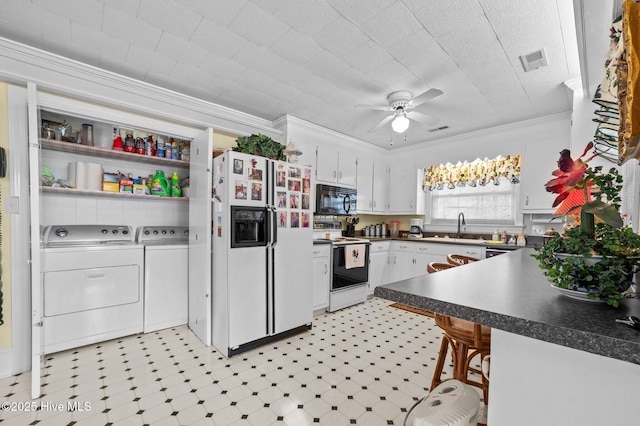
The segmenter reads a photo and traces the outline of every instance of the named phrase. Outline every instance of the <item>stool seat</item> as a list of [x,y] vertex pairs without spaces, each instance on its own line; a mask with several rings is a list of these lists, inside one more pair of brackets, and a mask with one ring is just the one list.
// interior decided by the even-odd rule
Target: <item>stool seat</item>
[[455,254],[451,254],[447,255],[447,262],[456,266],[461,265],[467,264],[473,262],[479,261],[479,259],[477,258],[465,255]]
[[452,268],[459,265],[456,265],[448,263],[432,262],[427,265],[427,272],[431,273],[448,269]]

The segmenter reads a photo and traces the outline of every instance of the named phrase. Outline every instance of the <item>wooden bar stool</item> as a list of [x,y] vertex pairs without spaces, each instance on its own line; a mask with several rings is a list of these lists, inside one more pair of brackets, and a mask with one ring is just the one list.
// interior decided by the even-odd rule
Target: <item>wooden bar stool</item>
[[[490,339],[491,329],[480,324],[440,314],[435,314],[435,323],[443,330],[444,334],[431,385],[431,390],[444,381],[441,376],[450,346],[452,350],[453,378],[482,389],[485,404],[488,404],[488,379],[481,370],[470,366],[474,359],[479,356],[481,364],[484,358],[490,354]],[[433,272],[457,266],[446,264],[448,268],[437,269],[437,265],[429,269],[430,263],[427,270]],[[470,372],[478,374],[480,380],[473,380],[468,377]]]
[[454,254],[451,254],[447,255],[447,262],[456,266],[461,265],[467,264],[473,262],[479,261],[479,259],[474,257],[464,255]]

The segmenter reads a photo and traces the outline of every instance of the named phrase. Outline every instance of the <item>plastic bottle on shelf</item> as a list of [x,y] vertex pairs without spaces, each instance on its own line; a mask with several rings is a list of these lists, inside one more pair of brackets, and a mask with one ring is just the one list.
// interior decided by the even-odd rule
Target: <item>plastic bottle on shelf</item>
[[503,244],[506,244],[507,242],[507,235],[506,231],[503,231],[501,234],[500,239]]
[[177,160],[181,159],[180,158],[180,154],[179,153],[180,149],[179,145],[177,141],[174,141],[172,145],[172,159]]
[[497,230],[494,230],[492,235],[492,239],[493,241],[497,241],[500,240],[500,237]]
[[174,142],[173,138],[169,138],[168,142],[166,142],[165,147],[165,158],[170,159],[172,159],[173,146],[175,142]]
[[169,182],[165,176],[163,170],[157,170],[152,182],[151,191],[151,195],[164,196],[170,196],[170,189]]
[[178,173],[174,171],[172,175],[171,182],[171,196],[174,197],[180,197],[182,196],[182,192],[180,186]]
[[159,137],[157,140],[157,157],[161,157],[164,158],[165,156],[165,142],[163,138]]

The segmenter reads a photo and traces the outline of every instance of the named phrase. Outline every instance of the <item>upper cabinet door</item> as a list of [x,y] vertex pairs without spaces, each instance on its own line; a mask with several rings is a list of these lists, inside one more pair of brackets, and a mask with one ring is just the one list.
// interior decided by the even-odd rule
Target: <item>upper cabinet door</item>
[[333,146],[316,146],[316,175],[317,181],[327,183],[337,183],[338,169],[338,154],[337,147]]
[[372,204],[372,211],[375,213],[382,213],[386,212],[388,195],[388,170],[386,166],[379,162],[375,162],[373,166],[373,181]]
[[355,155],[343,152],[339,152],[337,146],[325,146],[316,146],[316,178],[319,183],[326,183],[343,186],[352,187],[356,187],[357,159]]
[[[546,191],[544,185],[553,178],[552,173],[557,167],[557,161],[559,154],[563,147],[562,142],[555,139],[535,141],[528,141],[525,145],[524,153],[522,159],[522,166],[520,180],[520,205],[522,213],[551,213],[555,210],[552,205],[556,195]],[[564,147],[568,147],[569,143],[567,140]]]
[[357,167],[357,213],[370,213],[373,209],[373,178],[374,165],[370,160],[363,158],[358,158]]
[[388,212],[393,213],[415,214],[420,212],[417,203],[418,196],[417,173],[417,169],[403,165],[391,165],[389,179],[389,205]]
[[342,186],[356,187],[357,165],[357,158],[355,155],[343,152],[338,153],[338,177],[337,182]]

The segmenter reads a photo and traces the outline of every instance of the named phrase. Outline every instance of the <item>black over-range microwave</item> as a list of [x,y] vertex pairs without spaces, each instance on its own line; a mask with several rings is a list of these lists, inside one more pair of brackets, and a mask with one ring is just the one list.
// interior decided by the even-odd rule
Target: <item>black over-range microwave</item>
[[349,215],[356,214],[356,209],[357,193],[356,189],[320,184],[318,184],[316,190],[316,214],[325,215]]

